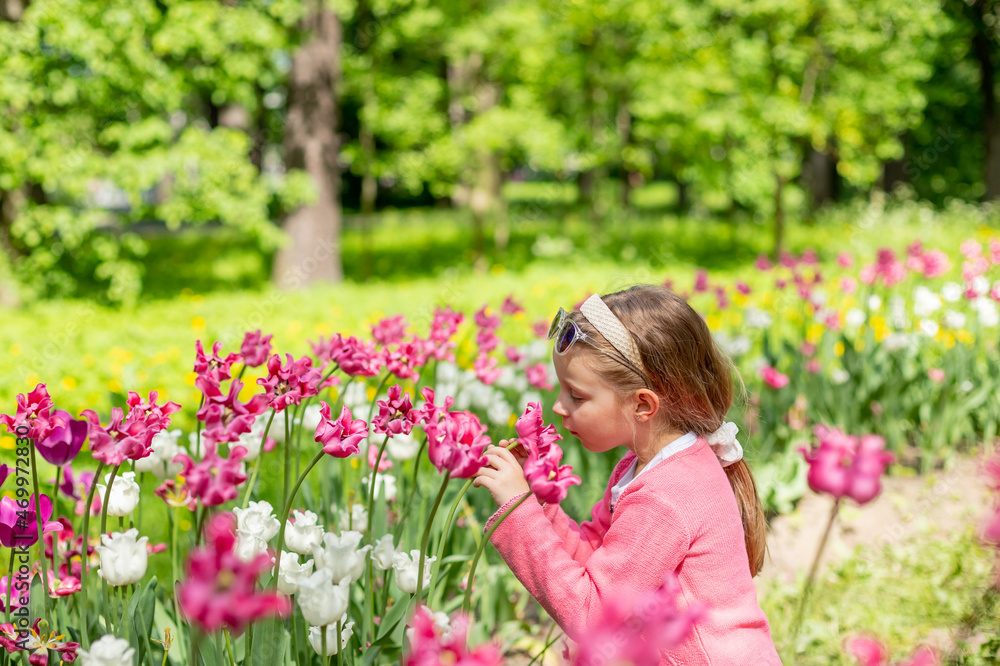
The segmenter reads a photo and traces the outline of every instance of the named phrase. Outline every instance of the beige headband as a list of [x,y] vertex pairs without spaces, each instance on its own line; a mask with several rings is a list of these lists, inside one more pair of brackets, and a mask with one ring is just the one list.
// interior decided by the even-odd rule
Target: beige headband
[[638,369],[645,371],[639,352],[631,335],[621,322],[604,302],[600,296],[595,293],[580,306],[580,311],[594,327],[600,333],[627,359]]

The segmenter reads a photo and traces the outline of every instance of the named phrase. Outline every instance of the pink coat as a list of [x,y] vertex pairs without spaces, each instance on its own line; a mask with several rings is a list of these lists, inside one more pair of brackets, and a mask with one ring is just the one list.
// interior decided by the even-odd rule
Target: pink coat
[[781,664],[770,635],[768,620],[758,604],[746,554],[742,524],[736,500],[725,473],[708,444],[704,439],[645,471],[627,486],[610,512],[611,488],[628,469],[635,457],[631,452],[616,466],[602,501],[592,508],[592,520],[578,525],[557,505],[543,505],[527,500],[507,516],[490,539],[514,573],[570,638],[578,637],[599,620],[604,599],[632,597],[661,586],[666,573],[676,572],[686,605],[693,599],[708,604],[710,611],[681,645],[670,652],[664,664],[745,666]]

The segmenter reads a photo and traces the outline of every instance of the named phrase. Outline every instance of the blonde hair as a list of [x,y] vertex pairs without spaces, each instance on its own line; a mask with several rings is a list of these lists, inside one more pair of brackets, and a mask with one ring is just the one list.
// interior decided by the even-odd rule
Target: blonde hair
[[[704,320],[685,300],[666,287],[654,285],[637,285],[602,297],[604,302],[630,333],[638,349],[644,368],[637,369],[601,335],[579,311],[569,314],[593,345],[605,353],[589,355],[588,361],[614,387],[623,405],[638,389],[647,388],[656,393],[661,403],[656,425],[661,432],[691,432],[704,437],[720,428],[733,402],[734,377],[740,377],[731,360],[718,348]],[[766,545],[766,520],[752,473],[743,459],[724,468],[738,504],[744,530],[746,547],[751,574],[755,577],[763,567]],[[740,380],[740,397],[745,398],[745,390]],[[640,376],[636,370],[644,370],[645,376]]]

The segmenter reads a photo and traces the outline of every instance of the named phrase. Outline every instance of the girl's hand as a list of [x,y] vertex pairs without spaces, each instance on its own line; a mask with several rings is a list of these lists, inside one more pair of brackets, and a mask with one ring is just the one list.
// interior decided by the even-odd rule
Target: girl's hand
[[511,447],[509,446],[518,440],[505,440],[500,440],[496,446],[501,448],[508,449],[513,455],[519,465],[523,470],[524,463],[526,462],[528,455],[524,446],[519,443],[515,446]]
[[484,453],[489,461],[489,466],[481,468],[476,475],[473,485],[479,487],[484,487],[489,491],[497,506],[501,506],[511,499],[530,490],[521,467],[513,453],[501,447],[495,446],[489,446]]

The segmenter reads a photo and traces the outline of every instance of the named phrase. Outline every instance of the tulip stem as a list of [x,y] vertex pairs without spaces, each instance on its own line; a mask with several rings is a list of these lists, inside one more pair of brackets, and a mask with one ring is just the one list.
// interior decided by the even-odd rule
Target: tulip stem
[[276,411],[272,409],[270,417],[264,431],[257,457],[254,462],[254,468],[251,474],[251,477],[247,486],[244,498],[242,504],[242,508],[246,509],[252,492],[256,482],[259,471],[260,463],[260,459],[263,454],[268,433],[275,415]]
[[381,380],[375,392],[375,394],[370,407],[367,421],[370,425],[373,416],[375,407],[379,398],[380,392],[392,374],[387,372],[385,376]]
[[445,546],[447,541],[456,511],[462,499],[475,480],[470,477],[462,487],[452,504],[444,525],[444,530],[439,542],[435,562],[431,564],[432,570],[431,581],[428,590],[428,603],[433,602],[437,579],[435,572],[440,575]]
[[285,502],[288,503],[288,491],[290,482],[291,460],[290,422],[290,421],[287,407],[284,411],[284,431],[285,435],[284,448],[283,483],[283,492],[282,496]]
[[[102,506],[100,537],[103,542],[103,537],[107,529],[107,518],[110,496],[113,486],[113,484],[121,463],[117,463],[113,468],[108,479]],[[102,589],[105,619],[107,624],[111,629],[114,634],[111,615],[112,611],[110,607],[108,585],[106,578],[102,576]],[[97,484],[99,478],[95,477],[92,484]]]
[[475,571],[480,558],[493,533],[504,520],[519,506],[533,494],[529,491],[502,514],[496,520],[486,533],[479,545],[470,566],[466,589],[462,607],[464,613],[468,613],[471,605],[471,597],[473,586]]
[[[180,613],[177,589],[178,581],[179,581],[177,559],[177,552],[179,536],[178,532],[180,520],[179,515],[180,507],[176,507],[167,515],[171,520],[171,530],[172,534],[171,545],[171,567],[172,579],[174,582],[172,599],[172,603],[174,608],[174,617],[178,633],[177,639],[180,645],[183,640],[182,620]],[[163,658],[166,659],[166,651]],[[191,657],[189,654],[189,662]]]
[[278,543],[276,553],[274,575],[272,582],[276,589],[280,571],[281,554],[284,544],[284,536],[288,518],[294,498],[303,481],[309,473],[322,458],[326,453],[321,449],[302,473],[297,480],[286,500],[285,505],[283,509],[278,537]]
[[[229,659],[232,666],[237,666],[236,662],[234,658],[230,639],[230,635],[228,629],[224,627],[223,632],[224,632],[225,644]],[[296,636],[297,639],[297,633]]]
[[419,558],[416,593],[414,597],[416,605],[419,606],[423,583],[423,578],[424,564],[427,558],[427,550],[430,534],[436,513],[442,500],[450,480],[450,470],[445,472],[443,480],[433,506],[429,514],[423,535],[420,549]]
[[387,445],[389,437],[387,433],[378,451],[374,466],[372,468],[370,481],[368,511],[367,532],[369,538],[373,538],[372,529],[373,523],[376,480],[377,471],[383,454]]
[[[337,649],[336,656],[336,662],[337,666],[341,666],[342,627],[343,619],[337,621],[337,629],[335,639]],[[324,657],[329,664],[329,658],[326,654],[326,650],[324,648]],[[325,627],[324,629],[324,640],[326,636]]]
[[[49,602],[49,589],[47,581],[47,568],[44,555],[43,524],[45,520],[42,516],[38,478],[38,470],[36,461],[35,444],[34,440],[30,441],[30,453],[31,461],[33,486],[35,498],[36,512],[36,521],[38,540],[39,559],[41,566],[41,577],[44,591],[43,596],[44,606],[46,617],[51,617]],[[55,552],[57,539],[53,537],[53,553]]]
[[[61,466],[56,466],[56,475],[53,487],[53,514],[58,520],[59,514],[59,482],[62,469]],[[55,548],[53,548],[53,560],[55,556]],[[53,568],[55,571],[55,565],[53,561]]]
[[10,552],[7,582],[5,613],[5,622],[10,624],[11,602],[11,593],[13,586],[13,580],[14,560],[15,548],[11,547]]
[[401,533],[407,517],[413,504],[414,497],[418,489],[418,485],[417,481],[419,468],[423,452],[427,444],[427,438],[425,437],[417,454],[414,460],[414,468],[411,483],[412,487],[404,509],[403,514],[399,520],[394,536],[398,539]]
[[82,601],[80,605],[81,625],[81,641],[84,649],[88,651],[90,647],[89,636],[89,626],[87,608],[87,592],[86,585],[88,577],[89,553],[89,521],[93,499],[97,489],[97,481],[105,466],[103,461],[99,461],[98,467],[91,482],[84,505],[82,531],[82,564],[81,589]]
[[784,662],[788,663],[794,663],[794,658],[797,653],[796,642],[804,618],[804,614],[823,552],[838,513],[842,498],[837,498],[833,504],[827,524],[822,536],[805,582],[803,591],[800,597],[795,618],[792,625],[789,642],[787,646],[788,656]]

